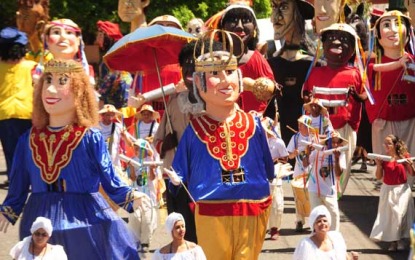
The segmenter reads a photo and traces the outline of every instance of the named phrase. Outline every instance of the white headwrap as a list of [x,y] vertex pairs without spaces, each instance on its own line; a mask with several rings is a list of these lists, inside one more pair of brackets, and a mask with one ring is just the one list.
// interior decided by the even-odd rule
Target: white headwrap
[[49,236],[49,238],[52,234],[53,229],[52,224],[50,219],[43,217],[37,217],[35,221],[33,223],[30,230],[32,234],[41,228],[44,229]]
[[182,223],[185,223],[184,218],[181,213],[171,212],[173,213],[169,214],[166,220],[165,224],[165,228],[167,232],[171,237],[172,235],[172,231],[176,222],[180,220],[184,222]]
[[319,205],[312,210],[309,217],[309,225],[313,233],[314,233],[314,224],[316,220],[317,220],[319,216],[324,216],[328,219],[328,223],[330,227],[331,225],[331,216],[327,208],[323,205]]

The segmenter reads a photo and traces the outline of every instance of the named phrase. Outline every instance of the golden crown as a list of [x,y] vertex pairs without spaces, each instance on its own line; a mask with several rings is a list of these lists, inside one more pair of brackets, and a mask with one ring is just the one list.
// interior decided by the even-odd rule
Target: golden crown
[[82,72],[83,70],[82,64],[78,62],[71,60],[49,60],[45,65],[45,72],[55,73],[59,73],[78,72]]
[[[205,72],[225,70],[236,70],[238,67],[237,57],[233,56],[233,42],[232,35],[233,35],[239,38],[239,36],[233,33],[223,30],[214,29],[206,32],[199,38],[194,50],[195,68],[195,72]],[[213,51],[213,44],[215,40],[221,34],[222,46],[222,51]],[[196,57],[196,50],[198,45],[201,45],[201,55],[198,57]],[[209,40],[209,52],[205,53],[205,41]],[[242,40],[240,40],[242,50],[244,49]],[[229,43],[229,50],[226,48]]]

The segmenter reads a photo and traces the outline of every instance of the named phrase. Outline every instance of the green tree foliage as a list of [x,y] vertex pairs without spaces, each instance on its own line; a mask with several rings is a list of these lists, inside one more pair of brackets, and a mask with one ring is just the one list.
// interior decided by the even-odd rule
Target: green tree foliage
[[[130,25],[121,21],[117,14],[118,4],[118,0],[84,0],[80,1],[76,0],[50,0],[50,15],[51,19],[64,18],[69,18],[76,22],[83,30],[84,41],[88,44],[92,44],[95,38],[96,30],[96,22],[99,20],[108,20],[120,24],[122,32],[125,34],[129,32]],[[184,27],[192,17],[197,17],[201,18],[205,21],[210,17],[226,7],[227,0],[206,0],[202,1],[180,0],[151,0],[150,4],[146,11],[147,22],[160,15],[167,14],[173,15],[179,19]],[[0,27],[15,26],[15,16],[17,9],[17,0],[0,0]],[[270,4],[270,0],[254,0],[254,9],[258,18],[262,18],[269,17],[271,11]]]

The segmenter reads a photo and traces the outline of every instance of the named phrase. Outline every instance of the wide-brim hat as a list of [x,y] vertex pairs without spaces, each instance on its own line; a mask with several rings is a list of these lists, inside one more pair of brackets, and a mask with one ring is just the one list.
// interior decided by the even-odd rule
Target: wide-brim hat
[[264,129],[266,133],[274,137],[277,137],[277,135],[275,131],[275,125],[274,120],[268,117],[265,117],[261,118],[261,124]]
[[16,28],[12,27],[6,27],[0,31],[0,43],[5,43],[26,45],[28,43],[28,39],[26,33],[20,31]]
[[148,104],[144,104],[138,112],[137,110],[136,117],[139,121],[140,120],[142,119],[141,112],[145,111],[149,111],[152,112],[152,120],[156,120],[160,118],[160,116],[159,112],[155,111],[152,106]]
[[179,20],[175,17],[171,15],[161,15],[163,16],[159,16],[153,19],[148,25],[149,26],[156,24],[159,22],[170,22],[176,25],[182,30],[183,30],[183,28]]
[[326,116],[328,112],[326,107],[323,105],[321,100],[317,98],[311,98],[313,99],[309,102],[303,105],[305,110],[310,113],[311,113],[310,111],[312,110],[311,107],[312,104],[318,105],[321,109],[320,113]]
[[113,112],[112,113],[118,114],[116,115],[121,115],[122,113],[116,109],[114,105],[109,104],[105,104],[102,109],[97,112],[100,114],[109,113]]
[[[410,17],[405,15],[401,12],[397,10],[393,10],[391,11],[387,11],[382,14],[376,21],[374,27],[375,29],[380,22],[380,21],[386,17],[393,17],[397,16],[402,17],[407,20],[408,24],[412,23],[411,22],[411,18]],[[377,34],[377,30],[375,30],[375,35]]]
[[336,138],[340,140],[343,145],[348,144],[348,140],[342,137],[341,136],[339,132],[337,131],[333,131],[326,137],[328,138],[320,139],[320,143],[321,145],[325,145],[327,141],[329,141],[331,139]]
[[313,129],[312,124],[312,118],[310,116],[306,115],[302,115],[301,117],[297,119],[298,122],[302,124],[311,129]]
[[354,37],[356,41],[357,40],[360,39],[356,32],[356,30],[351,26],[345,23],[334,23],[327,27],[320,30],[320,35],[322,35],[327,32],[330,31],[343,31],[348,33]]
[[305,0],[296,0],[296,1],[298,8],[298,9],[304,20],[308,20],[313,19],[314,15],[314,7],[312,4]]

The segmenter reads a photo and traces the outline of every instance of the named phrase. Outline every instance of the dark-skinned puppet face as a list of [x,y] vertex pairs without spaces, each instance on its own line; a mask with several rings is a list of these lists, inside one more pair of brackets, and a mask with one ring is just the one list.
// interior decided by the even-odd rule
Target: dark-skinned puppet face
[[[234,4],[227,7],[220,23],[220,29],[235,33],[235,34],[241,38],[245,46],[250,50],[254,50],[258,42],[259,36],[259,30],[257,27],[257,22],[255,14],[253,10],[249,6],[241,4]],[[239,53],[235,52],[234,55],[240,55]]]
[[353,55],[355,53],[358,37],[354,29],[350,26],[346,24],[334,24],[326,28],[321,31],[321,38],[323,43],[323,47],[324,55],[327,61],[327,66],[335,68],[340,67],[346,65]]

